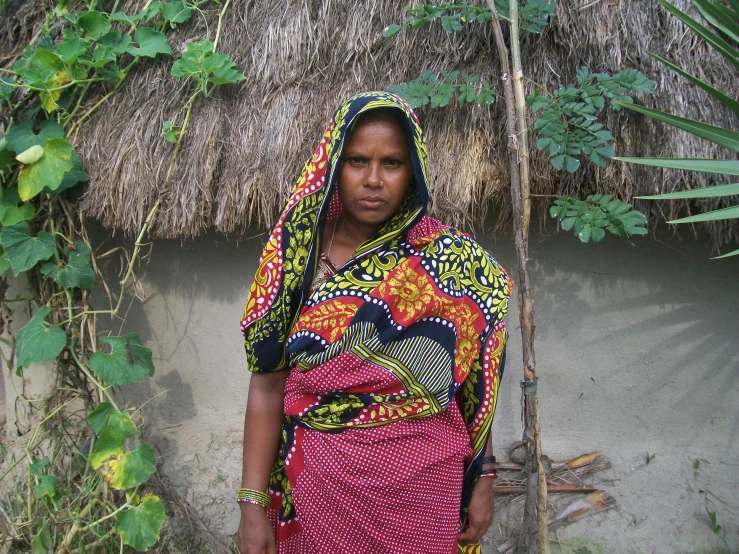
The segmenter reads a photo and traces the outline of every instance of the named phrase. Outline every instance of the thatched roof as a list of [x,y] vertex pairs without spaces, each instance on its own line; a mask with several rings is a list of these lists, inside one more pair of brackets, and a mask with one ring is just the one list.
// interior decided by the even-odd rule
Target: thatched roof
[[[191,237],[214,227],[225,233],[241,232],[249,223],[272,224],[305,159],[311,154],[336,105],[350,94],[416,78],[423,69],[460,69],[495,79],[499,69],[489,26],[471,25],[462,33],[448,35],[437,25],[419,30],[404,29],[394,40],[380,37],[385,26],[404,20],[404,2],[395,0],[294,0],[282,3],[269,0],[234,0],[229,8],[219,48],[234,59],[247,80],[197,102],[166,203],[152,229],[161,237]],[[561,0],[557,16],[542,37],[527,37],[524,46],[524,74],[548,89],[571,79],[582,64],[594,70],[615,72],[626,67],[640,68],[658,83],[658,94],[644,103],[711,122],[725,123],[728,116],[698,89],[691,87],[641,52],[646,47],[699,72],[725,91],[736,91],[736,74],[672,18],[667,17],[654,0],[620,0],[604,2]],[[163,180],[173,147],[159,135],[164,120],[177,120],[187,96],[181,81],[169,77],[172,59],[160,59],[137,69],[123,88],[83,126],[75,140],[92,180],[81,201],[81,209],[108,227],[137,232]],[[507,207],[507,170],[502,99],[490,107],[452,106],[440,110],[420,109],[429,142],[434,213],[467,230],[480,223],[491,198]],[[574,176],[554,171],[538,152],[533,159],[533,192],[538,194],[608,192],[624,197],[709,184],[710,176],[684,178],[682,174],[613,163],[604,171],[589,163]],[[726,152],[628,112],[610,116],[618,153],[623,155],[725,157]],[[184,40],[213,37],[215,19],[212,13],[207,22],[201,16],[169,38],[178,57]],[[718,245],[739,236],[737,223],[716,224],[710,229]],[[21,45],[28,36],[6,21],[0,46]],[[120,2],[128,14],[142,8],[143,0]],[[689,0],[677,0],[679,7],[688,8]],[[641,209],[657,209],[655,204],[643,203]],[[677,211],[677,205],[666,204],[662,209]]]

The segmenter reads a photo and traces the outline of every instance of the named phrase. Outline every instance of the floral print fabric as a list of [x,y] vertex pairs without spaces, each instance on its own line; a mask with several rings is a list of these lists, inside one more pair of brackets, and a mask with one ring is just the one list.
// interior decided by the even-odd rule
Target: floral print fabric
[[[493,418],[499,382],[503,370],[506,332],[503,320],[513,284],[503,269],[472,238],[424,215],[428,198],[426,148],[417,117],[402,99],[387,93],[367,93],[350,99],[338,109],[313,157],[308,163],[266,245],[241,321],[250,372],[291,370],[285,390],[285,419],[282,451],[275,464],[270,485],[280,527],[296,528],[297,515],[293,501],[296,472],[289,468],[290,455],[302,447],[302,437],[314,433],[354,433],[382,428],[391,434],[400,422],[431,421],[456,411],[467,434],[460,504],[464,514],[476,481]],[[343,143],[356,117],[368,110],[389,107],[405,114],[415,180],[399,210],[373,237],[358,248],[351,261],[313,288],[326,220],[338,216],[335,180]]]

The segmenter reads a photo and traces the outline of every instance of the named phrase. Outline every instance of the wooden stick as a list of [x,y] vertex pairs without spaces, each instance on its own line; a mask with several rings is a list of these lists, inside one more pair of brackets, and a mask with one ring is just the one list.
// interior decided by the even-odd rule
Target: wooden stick
[[[548,492],[553,493],[590,493],[599,490],[597,487],[578,485],[554,484],[548,484],[547,487]],[[524,486],[494,486],[492,487],[493,493],[500,494],[524,494],[528,488]]]
[[[494,37],[500,61],[506,109],[514,234],[514,240],[517,256],[519,313],[521,329],[525,387],[525,419],[524,438],[527,454],[527,489],[521,538],[523,551],[534,552],[536,547],[532,542],[537,534],[542,554],[549,554],[546,521],[546,481],[541,460],[541,446],[538,396],[536,392],[536,375],[535,371],[533,302],[528,268],[527,247],[527,237],[528,227],[524,225],[524,213],[519,162],[519,145],[517,137],[516,101],[512,83],[508,51],[504,39],[494,0],[486,0],[493,15],[492,22]],[[508,0],[512,9],[511,20],[517,22],[517,0]],[[537,521],[537,512],[544,523]]]

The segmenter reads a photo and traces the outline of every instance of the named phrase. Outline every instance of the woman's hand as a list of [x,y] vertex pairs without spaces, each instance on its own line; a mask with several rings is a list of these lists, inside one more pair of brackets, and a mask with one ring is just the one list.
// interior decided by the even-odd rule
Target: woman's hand
[[467,521],[464,530],[459,534],[458,539],[460,543],[472,543],[479,542],[482,537],[492,523],[494,515],[494,501],[492,487],[493,480],[489,478],[479,478],[473,491],[472,496],[467,514]]
[[276,554],[276,545],[272,528],[264,508],[251,504],[241,504],[241,518],[238,530],[236,534],[235,541],[237,547],[240,554]]

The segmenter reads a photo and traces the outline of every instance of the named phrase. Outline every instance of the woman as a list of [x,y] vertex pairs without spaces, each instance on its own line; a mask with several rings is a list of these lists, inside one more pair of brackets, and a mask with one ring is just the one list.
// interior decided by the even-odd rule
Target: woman
[[236,541],[241,553],[445,553],[472,550],[493,519],[492,478],[494,474],[490,430],[503,363],[506,334],[503,320],[512,283],[497,263],[467,236],[425,216],[428,198],[425,142],[416,116],[403,100],[386,92],[360,94],[345,102],[336,112],[313,158],[309,161],[267,243],[247,303],[242,323],[251,378],[245,426],[240,523]]

